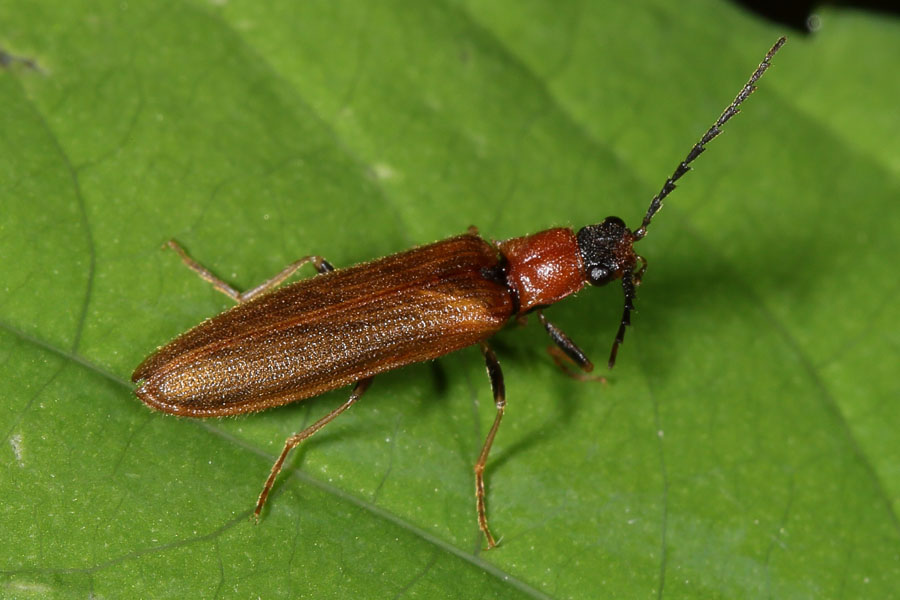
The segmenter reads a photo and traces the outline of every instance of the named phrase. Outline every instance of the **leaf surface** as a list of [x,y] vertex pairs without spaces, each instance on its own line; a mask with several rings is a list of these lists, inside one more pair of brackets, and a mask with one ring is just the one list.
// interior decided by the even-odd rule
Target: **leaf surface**
[[[477,348],[378,377],[365,399],[293,455],[258,526],[248,516],[284,438],[338,405],[346,390],[261,414],[226,420],[177,419],[148,411],[132,394],[130,371],[154,348],[229,304],[160,246],[172,237],[223,278],[246,290],[309,252],[346,266],[477,227],[486,238],[503,239],[561,225],[579,227],[615,214],[634,226],[664,179],[741,86],[780,31],[725,3],[383,2],[229,2],[8,2],[0,5],[0,45],[7,59],[0,73],[0,425],[2,435],[0,587],[8,597],[627,598],[889,598],[900,588],[900,450],[898,277],[899,79],[889,76],[900,60],[898,22],[861,13],[823,9],[818,33],[791,38],[751,99],[683,180],[638,248],[650,261],[632,326],[607,385],[562,378],[543,351],[548,342],[537,323],[505,329],[493,342],[505,372],[509,406],[488,466],[488,511],[502,546],[485,553],[475,519],[472,467],[494,414],[489,387]],[[546,313],[599,364],[604,364],[622,306],[616,286],[583,292]]]

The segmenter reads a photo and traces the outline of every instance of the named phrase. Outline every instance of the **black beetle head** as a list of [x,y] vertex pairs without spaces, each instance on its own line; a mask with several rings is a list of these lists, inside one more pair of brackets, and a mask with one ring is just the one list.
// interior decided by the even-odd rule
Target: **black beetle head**
[[601,286],[620,278],[625,274],[633,271],[637,261],[632,245],[634,240],[632,233],[620,218],[611,216],[599,224],[586,226],[579,231],[576,236],[584,265],[585,280],[592,285]]
[[[576,235],[577,241],[584,265],[585,280],[592,285],[601,286],[618,279],[622,280],[624,299],[624,310],[608,363],[610,369],[614,365],[618,349],[624,338],[626,328],[630,323],[630,315],[634,307],[635,289],[646,266],[646,262],[635,254],[633,244],[638,238],[627,227],[619,217],[609,216],[601,224],[585,226]],[[638,260],[642,263],[641,268],[635,273]]]

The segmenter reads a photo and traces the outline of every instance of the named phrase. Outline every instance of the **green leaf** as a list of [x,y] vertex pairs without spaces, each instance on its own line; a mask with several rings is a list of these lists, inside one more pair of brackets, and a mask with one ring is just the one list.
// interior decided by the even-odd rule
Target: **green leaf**
[[[230,304],[160,246],[175,237],[200,261],[240,288],[248,288],[312,251],[344,266],[463,232],[474,223],[486,238],[503,239],[558,225],[578,227],[616,213],[633,226],[676,163],[734,95],[781,31],[726,3],[386,2],[7,2],[0,5],[0,250],[0,426],[2,433],[0,595],[16,597],[598,598],[893,597],[900,586],[900,422],[898,278],[900,139],[897,21],[843,10],[823,9],[815,35],[793,35],[750,100],[670,197],[639,249],[650,261],[632,326],[607,385],[562,378],[543,351],[548,342],[537,323],[505,329],[493,341],[505,372],[509,406],[488,465],[488,513],[502,546],[486,553],[475,520],[472,467],[495,411],[478,350],[471,349],[379,377],[363,401],[292,455],[258,526],[248,516],[283,439],[341,403],[348,390],[256,415],[204,422],[152,413],[133,396],[129,373],[155,347]],[[599,363],[604,363],[621,310],[621,292],[615,287],[581,293],[546,313]]]

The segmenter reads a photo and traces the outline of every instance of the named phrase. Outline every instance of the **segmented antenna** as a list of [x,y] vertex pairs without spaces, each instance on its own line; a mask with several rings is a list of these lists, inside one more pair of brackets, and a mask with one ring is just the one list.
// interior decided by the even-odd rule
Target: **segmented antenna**
[[770,50],[730,105],[723,112],[713,125],[692,148],[670,177],[666,181],[659,192],[652,200],[640,227],[633,235],[635,241],[642,239],[646,234],[646,230],[653,217],[660,209],[664,200],[676,187],[675,182],[691,169],[690,164],[704,151],[707,144],[721,133],[721,129],[726,122],[739,112],[739,105],[748,98],[756,88],[755,84],[762,76],[769,67],[771,59],[786,41],[786,37],[780,37]]
[[[691,149],[685,158],[666,181],[660,191],[652,200],[640,227],[631,235],[630,244],[646,236],[647,228],[653,217],[660,209],[664,200],[676,187],[675,182],[691,169],[690,165],[705,149],[705,145],[721,133],[721,129],[727,121],[739,112],[739,107],[752,93],[756,89],[755,84],[770,66],[770,61],[786,41],[786,37],[781,37],[776,42],[732,102],[723,112],[713,125]],[[639,256],[635,256],[635,260],[640,260],[643,264],[637,271],[627,270],[621,275],[625,302],[619,328],[611,350],[608,362],[609,369],[614,366],[619,348],[623,342],[626,330],[631,322],[631,313],[634,309],[634,301],[636,294],[636,289],[647,266],[646,260]]]

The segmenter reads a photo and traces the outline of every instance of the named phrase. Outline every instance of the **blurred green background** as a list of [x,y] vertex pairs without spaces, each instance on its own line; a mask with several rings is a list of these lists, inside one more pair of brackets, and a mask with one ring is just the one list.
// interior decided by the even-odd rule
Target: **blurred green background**
[[[283,439],[343,401],[346,390],[263,414],[201,422],[152,413],[132,395],[129,373],[155,347],[230,304],[160,247],[171,236],[235,286],[249,288],[310,251],[344,266],[479,227],[485,238],[502,239],[560,225],[578,227],[616,214],[634,226],[666,176],[725,106],[783,30],[728,3],[499,1],[271,2],[215,0],[171,2],[3,2],[0,6],[0,49],[19,58],[0,68],[0,459],[0,596],[14,598],[122,597],[501,598],[888,598],[900,595],[900,420],[898,279],[900,140],[900,27],[895,19],[850,10],[823,9],[815,35],[793,35],[754,95],[684,179],[638,249],[650,261],[632,327],[607,386],[562,377],[543,352],[548,340],[537,323],[505,329],[493,342],[506,374],[509,407],[488,467],[488,511],[502,546],[485,553],[475,519],[472,466],[493,415],[490,390],[477,348],[379,377],[363,401],[293,455],[258,526],[247,517]],[[620,289],[587,290],[547,312],[599,365],[605,361],[621,308]]]

